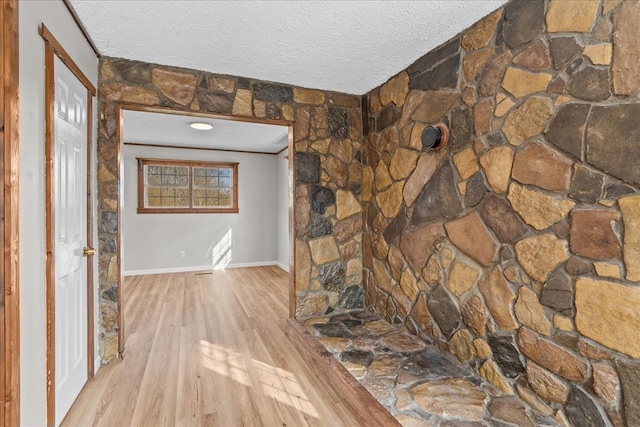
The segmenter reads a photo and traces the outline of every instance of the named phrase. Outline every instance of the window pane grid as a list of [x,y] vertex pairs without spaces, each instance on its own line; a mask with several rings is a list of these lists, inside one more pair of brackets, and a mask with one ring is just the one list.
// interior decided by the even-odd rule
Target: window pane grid
[[138,209],[139,213],[158,211],[177,212],[238,212],[236,196],[237,192],[237,163],[200,163],[185,161],[158,161],[158,163],[148,159],[139,159],[139,196]]
[[146,191],[147,195],[146,200],[145,207],[158,208],[189,208],[189,202],[188,198],[189,192],[189,167],[183,166],[145,165],[146,177]]
[[233,172],[231,168],[213,167],[193,167],[193,197],[194,207],[217,208],[229,208],[233,206],[232,193]]

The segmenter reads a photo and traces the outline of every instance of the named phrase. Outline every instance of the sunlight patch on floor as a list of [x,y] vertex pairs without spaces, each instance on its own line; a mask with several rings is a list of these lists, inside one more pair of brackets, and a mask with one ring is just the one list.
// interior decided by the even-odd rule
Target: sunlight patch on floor
[[258,380],[264,394],[278,401],[317,419],[319,415],[308,397],[293,374],[285,370],[254,359],[250,360],[251,366],[246,366],[244,356],[239,352],[229,349],[201,340],[200,345],[203,366],[207,369],[227,377],[247,387],[252,387],[250,375],[255,371],[258,376],[252,380]]

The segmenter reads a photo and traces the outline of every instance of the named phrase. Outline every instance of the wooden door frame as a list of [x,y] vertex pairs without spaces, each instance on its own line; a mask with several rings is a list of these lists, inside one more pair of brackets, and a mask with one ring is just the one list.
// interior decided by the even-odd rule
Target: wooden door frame
[[124,111],[151,112],[196,117],[219,119],[232,121],[284,126],[288,126],[288,183],[289,205],[288,213],[289,223],[289,317],[294,319],[296,307],[295,286],[295,229],[294,216],[295,182],[294,177],[295,165],[294,146],[294,122],[286,120],[234,116],[230,114],[212,113],[206,113],[195,111],[187,111],[165,107],[154,107],[136,104],[118,103],[116,109],[116,116],[117,163],[119,171],[118,182],[118,192],[119,198],[116,211],[118,220],[117,233],[117,291],[118,329],[118,356],[123,357],[125,349],[125,327],[123,306],[123,285],[124,281],[122,265],[122,242],[123,216],[121,210],[124,200],[124,168],[122,154],[125,142],[123,138]]
[[19,270],[19,195],[18,181],[19,161],[19,98],[18,94],[19,72],[18,21],[18,0],[0,0],[0,20],[3,29],[0,41],[0,57],[2,73],[2,83],[0,89],[0,146],[2,146],[0,157],[0,174],[3,178],[3,183],[0,187],[0,207],[4,220],[0,224],[0,245],[3,249],[3,253],[0,257],[0,362],[0,426],[16,426],[20,424],[20,312],[19,297],[20,293]]
[[[52,427],[55,423],[55,237],[55,205],[54,190],[55,186],[54,161],[55,86],[54,77],[54,54],[62,61],[87,90],[87,238],[87,247],[93,247],[93,211],[91,167],[92,163],[93,117],[92,107],[96,89],[62,46],[45,25],[41,23],[39,32],[45,43],[45,164],[46,222],[46,378],[46,411],[47,425]],[[94,374],[94,327],[93,264],[95,258],[90,258],[87,263],[87,380],[92,379]]]

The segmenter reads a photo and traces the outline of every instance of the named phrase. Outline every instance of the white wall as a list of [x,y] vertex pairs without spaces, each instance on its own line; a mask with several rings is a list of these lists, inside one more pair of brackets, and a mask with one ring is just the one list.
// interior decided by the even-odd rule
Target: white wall
[[20,250],[21,304],[21,424],[27,426],[46,426],[45,323],[45,233],[44,120],[44,42],[38,32],[39,24],[44,23],[92,83],[97,86],[97,59],[69,14],[62,1],[19,1],[19,47],[20,145]]
[[288,150],[285,150],[277,156],[277,174],[276,178],[277,182],[277,202],[276,225],[276,259],[279,266],[289,272],[289,253],[290,249],[289,232],[289,185],[288,162],[287,156]]
[[[135,146],[125,144],[123,152],[124,167],[123,246],[123,270],[125,275],[175,271],[190,271],[213,267],[216,249],[224,245],[224,236],[231,236],[230,258],[226,260],[228,267],[251,265],[270,265],[275,263],[277,243],[276,225],[278,184],[276,169],[279,159],[274,155]],[[238,162],[239,214],[137,214],[137,157],[148,158],[234,162]],[[185,251],[185,258],[180,257],[180,251]]]

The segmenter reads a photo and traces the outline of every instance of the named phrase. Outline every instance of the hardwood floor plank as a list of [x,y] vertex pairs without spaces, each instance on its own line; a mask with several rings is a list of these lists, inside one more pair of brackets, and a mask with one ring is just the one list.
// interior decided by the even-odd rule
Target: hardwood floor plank
[[62,426],[217,426],[224,427],[247,426],[313,426],[359,426],[359,420],[337,396],[325,379],[317,376],[286,336],[288,311],[288,274],[276,266],[213,271],[209,274],[181,273],[131,277],[126,278],[124,286],[124,305],[127,330],[126,352],[124,359],[101,368],[92,382],[88,383],[63,422]]

